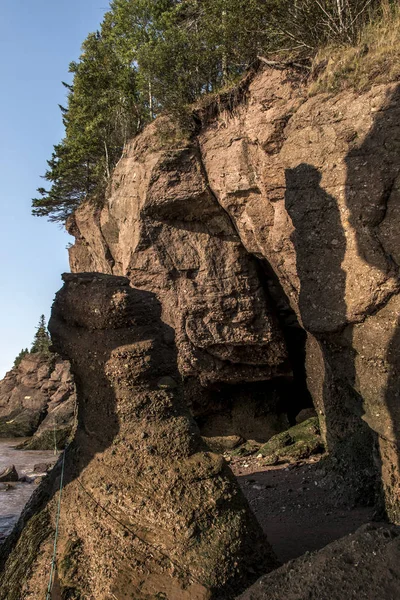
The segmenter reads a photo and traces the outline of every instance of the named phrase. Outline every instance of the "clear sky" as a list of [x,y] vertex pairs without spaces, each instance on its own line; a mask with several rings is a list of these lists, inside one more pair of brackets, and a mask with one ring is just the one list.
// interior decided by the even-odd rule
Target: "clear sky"
[[60,274],[68,270],[67,244],[72,240],[57,224],[49,223],[45,218],[31,217],[30,199],[36,196],[36,188],[44,184],[40,176],[44,174],[53,146],[64,136],[58,104],[65,104],[65,90],[60,81],[71,81],[68,71],[69,62],[79,57],[81,43],[88,33],[97,29],[108,6],[108,0],[0,0],[0,379],[10,369],[15,357],[23,347],[30,347],[39,317],[43,312],[48,319],[55,292],[61,287]]

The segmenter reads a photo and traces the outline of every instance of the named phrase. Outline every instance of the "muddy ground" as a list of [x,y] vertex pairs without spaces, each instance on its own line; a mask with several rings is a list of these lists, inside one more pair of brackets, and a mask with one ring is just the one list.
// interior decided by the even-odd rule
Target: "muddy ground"
[[374,510],[370,507],[348,507],[338,502],[327,485],[324,471],[320,465],[321,455],[293,464],[288,463],[272,466],[264,466],[262,459],[252,456],[244,458],[230,458],[230,465],[244,493],[267,536],[280,561],[284,562],[300,556],[306,552],[320,549],[335,540],[355,531],[358,527],[374,518]]

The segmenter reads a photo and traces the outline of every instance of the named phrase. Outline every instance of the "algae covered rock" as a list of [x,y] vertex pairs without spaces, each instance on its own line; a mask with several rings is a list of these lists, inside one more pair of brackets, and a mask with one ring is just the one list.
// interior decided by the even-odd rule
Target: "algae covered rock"
[[17,471],[14,465],[12,465],[0,473],[0,482],[3,483],[13,482],[17,482],[19,478],[18,475]]
[[289,462],[307,458],[312,455],[324,452],[324,447],[320,432],[319,422],[317,417],[313,417],[298,424],[286,431],[274,436],[265,444],[259,448],[258,452],[264,456],[266,464],[274,464],[278,462],[287,461]]

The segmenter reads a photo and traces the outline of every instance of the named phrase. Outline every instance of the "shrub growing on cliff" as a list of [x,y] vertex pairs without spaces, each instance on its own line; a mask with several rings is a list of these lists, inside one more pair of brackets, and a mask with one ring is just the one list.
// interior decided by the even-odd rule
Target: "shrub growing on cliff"
[[23,359],[28,353],[29,355],[29,351],[26,347],[25,349],[22,349],[15,359],[13,364],[14,368],[17,368]]

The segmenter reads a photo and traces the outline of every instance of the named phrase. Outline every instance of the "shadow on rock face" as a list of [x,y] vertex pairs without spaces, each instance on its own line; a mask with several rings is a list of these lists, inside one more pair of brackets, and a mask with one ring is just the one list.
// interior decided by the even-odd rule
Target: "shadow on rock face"
[[400,524],[400,326],[399,322],[400,308],[399,290],[400,286],[400,235],[400,85],[392,86],[382,107],[377,111],[372,128],[366,137],[350,151],[347,157],[346,203],[349,210],[349,220],[356,232],[355,241],[359,255],[366,267],[358,279],[359,289],[374,289],[375,297],[367,311],[368,317],[365,324],[356,325],[353,329],[353,345],[357,357],[355,369],[365,404],[365,420],[378,435],[381,472],[387,514],[391,521]]
[[296,263],[298,276],[300,281],[299,308],[301,319],[306,330],[314,333],[335,331],[342,326],[346,319],[345,289],[346,275],[341,266],[345,253],[346,243],[336,199],[325,192],[321,186],[321,175],[316,168],[308,164],[301,164],[295,168],[286,170],[286,185],[285,206],[295,229],[292,235],[292,239],[296,252]]
[[[345,188],[338,188],[337,199],[324,191],[319,171],[313,165],[303,164],[286,171],[286,188],[285,205],[294,227],[292,238],[296,253],[296,264],[299,281],[299,311],[302,322],[309,334],[308,349],[308,377],[310,386],[324,373],[323,384],[312,390],[317,407],[323,415],[324,426],[328,449],[338,456],[342,466],[338,470],[354,491],[353,501],[372,501],[374,496],[378,461],[381,470],[387,510],[392,521],[400,523],[399,492],[400,488],[399,449],[400,432],[399,387],[400,346],[398,333],[400,248],[398,234],[400,222],[399,202],[400,198],[400,96],[399,87],[392,86],[384,105],[373,113],[373,125],[364,137],[352,136],[345,162],[347,172]],[[381,459],[376,460],[378,447]]]
[[[64,275],[65,286],[57,295],[49,325],[56,350],[70,360],[78,392],[78,423],[75,439],[66,452],[66,478],[62,497],[57,567],[62,598],[70,598],[85,595],[101,600],[112,596],[119,600],[134,597],[142,600],[161,597],[172,600],[232,598],[260,573],[271,570],[278,564],[222,456],[208,452],[184,403],[177,369],[173,330],[161,321],[159,304],[154,295],[130,288],[126,278],[92,274]],[[42,575],[51,561],[52,539],[50,534],[55,515],[57,482],[53,482],[52,500],[44,495],[14,546],[3,573],[0,599],[13,598],[14,591],[24,589],[35,597],[43,596],[46,583]],[[36,550],[21,560],[22,547],[28,544]],[[41,519],[46,519],[48,534],[38,535],[44,528]],[[30,569],[29,581],[24,575]]]
[[[310,357],[316,357],[316,380],[320,379],[323,371],[322,389],[317,393],[313,390],[314,400],[319,413],[323,415],[322,426],[328,450],[341,459],[335,464],[336,477],[345,478],[343,489],[350,503],[362,501],[369,503],[374,496],[375,485],[373,476],[372,441],[370,431],[361,418],[363,414],[362,398],[353,388],[355,382],[354,351],[350,344],[344,343],[341,334],[347,322],[346,289],[346,273],[342,266],[346,253],[346,238],[343,228],[339,201],[321,187],[321,176],[317,168],[307,164],[300,164],[297,168],[286,170],[286,185],[285,206],[295,228],[291,237],[296,253],[296,264],[299,281],[299,293],[298,304],[301,321],[309,333],[308,348],[308,362],[312,364]],[[308,382],[312,385],[312,369],[308,364]]]

